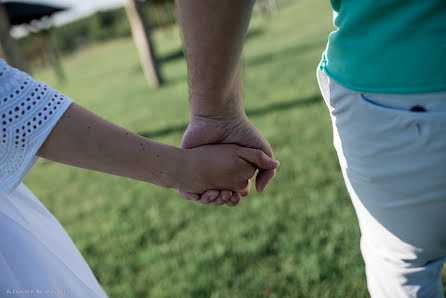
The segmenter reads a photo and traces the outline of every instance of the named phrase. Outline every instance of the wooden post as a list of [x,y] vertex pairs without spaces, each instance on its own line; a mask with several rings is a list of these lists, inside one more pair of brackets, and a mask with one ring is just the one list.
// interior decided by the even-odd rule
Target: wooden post
[[58,54],[56,50],[52,44],[49,37],[49,29],[43,29],[37,33],[40,38],[42,53],[54,71],[57,79],[61,83],[66,82],[66,77],[61,64]]
[[143,70],[150,85],[157,87],[161,86],[164,82],[160,72],[155,53],[153,41],[151,38],[150,26],[145,11],[144,2],[136,0],[127,0],[126,10],[131,27],[133,38],[136,44],[139,54]]
[[23,71],[27,72],[27,68],[26,61],[24,60],[19,48],[15,41],[10,35],[10,27],[9,18],[5,9],[2,3],[0,3],[0,55],[5,58],[5,59],[10,65],[19,69]]

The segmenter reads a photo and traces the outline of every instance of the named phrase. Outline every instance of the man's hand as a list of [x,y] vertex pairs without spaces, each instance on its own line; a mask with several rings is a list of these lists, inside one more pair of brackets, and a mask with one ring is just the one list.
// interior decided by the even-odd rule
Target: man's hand
[[[245,115],[239,115],[235,117],[212,117],[192,116],[190,123],[184,135],[182,142],[181,147],[188,149],[207,144],[224,143],[231,143],[250,148],[259,149],[271,157],[273,157],[273,153],[269,143],[251,123]],[[204,193],[201,197],[195,194],[191,194],[180,190],[180,194],[185,198],[215,205],[220,205],[226,202],[229,205],[237,205],[241,196],[245,196],[249,194],[251,182],[245,188],[238,193],[234,193],[229,190],[217,191],[219,190],[211,190]],[[259,192],[263,191],[269,182],[274,178],[276,171],[259,169],[256,179],[256,188]]]

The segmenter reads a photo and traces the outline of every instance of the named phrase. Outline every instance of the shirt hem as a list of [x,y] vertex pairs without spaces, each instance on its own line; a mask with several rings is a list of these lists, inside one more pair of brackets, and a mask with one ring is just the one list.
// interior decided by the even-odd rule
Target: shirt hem
[[32,149],[28,155],[28,160],[23,161],[25,165],[20,169],[14,178],[15,182],[6,184],[5,193],[8,194],[12,193],[20,184],[25,178],[31,169],[35,164],[39,158],[37,155],[38,151],[61,118],[66,111],[73,102],[73,100],[65,96],[66,103],[62,104],[60,108],[53,117],[53,121],[41,132],[35,137],[35,143]]
[[383,88],[367,87],[359,86],[352,84],[346,82],[338,78],[327,69],[327,67],[323,67],[323,69],[328,76],[344,87],[355,91],[373,93],[401,94],[412,94],[421,93],[442,92],[446,92],[446,84],[442,86],[413,87],[393,88]]

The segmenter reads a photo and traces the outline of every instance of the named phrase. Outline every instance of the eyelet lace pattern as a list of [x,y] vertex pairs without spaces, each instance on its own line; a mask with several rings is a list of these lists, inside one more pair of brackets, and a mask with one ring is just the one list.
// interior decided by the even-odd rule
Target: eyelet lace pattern
[[7,65],[4,60],[0,59],[0,190],[9,193],[21,182],[37,159],[36,153],[60,118],[73,101],[44,83],[35,80],[27,74]]

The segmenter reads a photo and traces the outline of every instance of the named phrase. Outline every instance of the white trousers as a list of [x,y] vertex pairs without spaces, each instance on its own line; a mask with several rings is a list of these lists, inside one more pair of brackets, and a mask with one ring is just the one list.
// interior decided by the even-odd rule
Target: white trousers
[[325,72],[318,69],[317,75],[320,88],[332,118],[334,142],[345,182],[358,217],[361,233],[361,251],[366,267],[367,282],[370,295],[375,298],[432,297],[445,297],[440,276],[446,257],[446,92],[415,94],[387,94],[363,93],[345,88],[329,77]]

